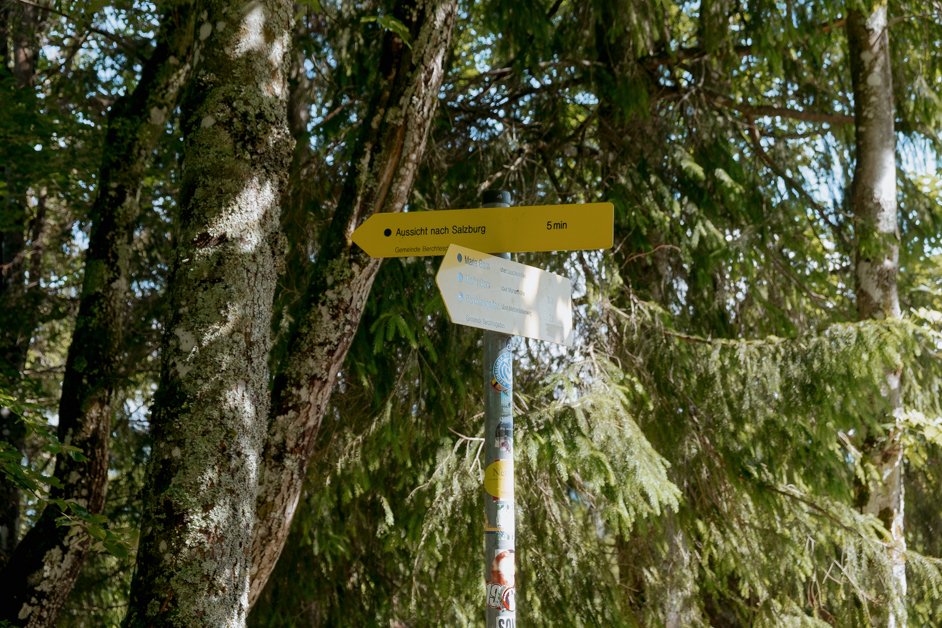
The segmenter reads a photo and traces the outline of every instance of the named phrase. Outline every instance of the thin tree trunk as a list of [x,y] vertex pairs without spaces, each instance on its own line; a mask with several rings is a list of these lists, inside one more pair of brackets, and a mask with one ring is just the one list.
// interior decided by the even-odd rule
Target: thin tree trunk
[[687,628],[704,625],[697,603],[698,589],[697,582],[698,558],[692,544],[680,524],[676,514],[669,512],[664,514],[668,545],[665,561],[662,566],[665,583],[665,588],[662,609],[665,628]]
[[[30,154],[32,148],[11,143],[0,148],[4,186],[0,209],[0,391],[16,395],[21,381],[31,337],[36,324],[36,296],[39,286],[29,289],[25,283],[30,241],[27,237],[27,231],[37,232],[40,225],[41,215],[31,219],[28,205],[29,177],[28,160],[19,159],[23,153]],[[19,4],[11,0],[1,0],[0,5],[0,77],[3,81],[4,106],[12,108],[30,107],[15,101],[32,98],[36,71],[36,59],[45,27],[45,14],[38,7]],[[0,568],[8,562],[17,543],[20,525],[20,493],[15,484],[5,475],[0,475]],[[22,454],[25,442],[25,428],[15,409],[0,406],[0,438]]]
[[[600,3],[595,28],[595,48],[597,63],[595,70],[595,90],[599,97],[598,134],[600,153],[599,165],[603,195],[621,196],[633,184],[626,176],[625,163],[637,163],[650,158],[649,153],[660,145],[655,139],[660,133],[655,111],[626,111],[618,96],[644,82],[648,93],[654,93],[656,86],[637,61],[647,50],[637,50],[630,32],[617,26],[620,22],[618,8],[609,3]],[[699,558],[677,514],[668,511],[662,517],[668,552],[647,558],[653,563],[639,564],[636,556],[625,557],[640,571],[649,565],[660,576],[657,582],[645,582],[645,596],[650,602],[643,608],[645,625],[662,625],[668,628],[699,626],[704,623],[698,600],[697,572]],[[643,240],[616,247],[615,255],[622,273],[634,290],[668,307],[670,296],[667,287],[671,282],[670,253],[658,245],[664,241],[664,234],[655,225],[657,221],[650,221],[649,226],[635,237]],[[714,52],[720,44],[718,33],[729,34],[724,3],[701,4],[700,29],[704,48]],[[636,256],[637,246],[649,247],[654,250],[647,256]],[[632,237],[620,231],[618,238]],[[652,140],[638,142],[639,137]]]
[[406,0],[398,4],[393,14],[407,26],[412,37],[411,50],[399,37],[387,32],[383,48],[382,77],[355,151],[355,167],[345,185],[334,220],[324,236],[307,293],[308,311],[290,341],[292,350],[274,381],[272,419],[263,459],[252,553],[251,602],[257,600],[284,546],[301,492],[314,442],[340,368],[350,346],[379,265],[350,244],[350,235],[356,226],[373,213],[401,211],[406,204],[423,154],[442,82],[457,9],[456,0]]
[[[856,159],[851,202],[855,221],[856,243],[856,292],[859,319],[900,319],[901,315],[897,286],[899,247],[893,90],[889,46],[886,3],[875,3],[869,15],[857,10],[849,10],[846,26],[854,91],[856,138]],[[896,417],[894,427],[884,436],[874,439],[864,453],[876,474],[862,492],[860,502],[863,512],[878,516],[889,533],[888,559],[891,567],[890,595],[885,620],[890,627],[906,626],[905,599],[907,585],[904,557],[906,546],[904,533],[903,454],[898,411],[901,407],[900,372],[887,373],[886,397]]]
[[[100,185],[92,211],[93,218],[76,326],[69,349],[59,407],[58,439],[83,451],[84,459],[59,454],[54,471],[59,484],[51,490],[51,498],[68,500],[94,514],[103,510],[108,470],[108,441],[122,348],[122,335],[127,307],[130,246],[139,211],[138,196],[154,150],[165,130],[167,121],[176,104],[189,64],[193,39],[193,15],[188,4],[182,2],[165,15],[157,46],[133,92],[117,101],[108,116],[107,141],[99,178]],[[52,625],[75,582],[91,541],[78,518],[74,526],[62,526],[57,521],[64,516],[74,518],[74,513],[49,503],[34,527],[22,539],[0,578],[5,584],[0,619],[29,626]]]
[[293,146],[287,127],[286,61],[291,39],[294,4],[288,0],[232,1],[217,0],[199,5],[204,12],[198,22],[198,61],[183,112],[184,149],[180,221],[174,262],[169,285],[171,312],[164,343],[160,380],[152,414],[153,446],[147,478],[141,536],[126,625],[243,626],[248,612],[249,566],[260,460],[268,419],[272,303],[280,255],[279,201]]

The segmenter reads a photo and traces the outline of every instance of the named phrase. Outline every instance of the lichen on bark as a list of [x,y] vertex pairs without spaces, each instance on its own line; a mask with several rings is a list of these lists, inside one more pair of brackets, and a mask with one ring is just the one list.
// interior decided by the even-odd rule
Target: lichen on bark
[[126,625],[243,626],[248,610],[249,559],[261,450],[268,421],[270,325],[278,262],[279,199],[293,145],[288,131],[284,64],[293,18],[293,3],[277,0],[257,2],[208,2],[199,27],[200,60],[183,107],[184,150],[177,246],[169,287],[172,312],[163,352],[160,382],[153,409],[153,450],[147,481],[141,539]]

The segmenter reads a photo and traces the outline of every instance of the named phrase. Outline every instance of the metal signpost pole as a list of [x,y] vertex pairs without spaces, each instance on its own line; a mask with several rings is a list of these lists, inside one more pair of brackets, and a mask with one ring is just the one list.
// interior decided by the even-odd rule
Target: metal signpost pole
[[[484,488],[485,510],[485,552],[486,628],[514,628],[516,615],[515,582],[515,528],[512,391],[513,387],[513,364],[511,346],[513,336],[493,331],[484,331],[485,421],[484,445],[485,463]],[[509,192],[485,192],[484,207],[509,207],[511,200]],[[500,255],[509,259],[509,253]]]
[[[572,342],[571,284],[567,278],[508,260],[510,252],[574,250],[609,248],[613,243],[614,207],[611,202],[517,207],[510,213],[510,192],[485,192],[483,208],[472,209],[373,214],[353,232],[352,240],[373,258],[446,255],[435,278],[453,323],[484,329],[485,457],[484,493],[485,501],[485,544],[486,624],[488,628],[516,628],[515,523],[512,396],[513,380],[512,339],[517,335],[569,346]],[[500,250],[503,260],[487,254]]]

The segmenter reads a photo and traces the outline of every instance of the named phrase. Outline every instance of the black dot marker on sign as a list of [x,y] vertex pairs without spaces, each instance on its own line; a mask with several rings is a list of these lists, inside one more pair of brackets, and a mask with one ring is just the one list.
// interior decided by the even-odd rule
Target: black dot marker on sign
[[391,230],[390,228],[386,228],[384,231],[384,235],[387,237],[391,236],[392,231]]

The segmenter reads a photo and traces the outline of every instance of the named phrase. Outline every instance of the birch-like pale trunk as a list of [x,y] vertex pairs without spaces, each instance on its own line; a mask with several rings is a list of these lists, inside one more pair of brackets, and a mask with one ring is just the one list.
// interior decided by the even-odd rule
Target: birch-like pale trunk
[[[900,235],[898,227],[894,109],[886,2],[873,2],[869,13],[849,10],[846,27],[854,92],[856,139],[856,163],[853,180],[851,203],[855,222],[856,244],[856,293],[859,319],[900,319],[901,315],[897,286]],[[873,473],[860,498],[862,511],[879,517],[889,534],[887,555],[891,568],[885,623],[892,628],[906,625],[905,597],[906,589],[902,433],[898,412],[901,408],[901,372],[889,372],[886,378],[885,394],[894,413],[894,425],[887,434],[875,438],[864,450]]]
[[[77,318],[67,358],[58,412],[58,440],[80,449],[84,456],[81,460],[65,454],[57,455],[54,474],[59,483],[50,490],[50,498],[67,500],[95,515],[104,507],[108,467],[108,449],[114,394],[117,389],[123,349],[122,331],[126,323],[131,240],[140,210],[138,199],[145,175],[178,97],[188,69],[193,40],[193,16],[189,3],[181,2],[165,13],[157,44],[134,91],[118,100],[109,112],[104,157],[99,172],[99,189],[91,212],[93,219]],[[4,593],[0,599],[0,619],[24,626],[53,626],[76,580],[91,542],[80,517],[52,502],[17,546],[0,575]],[[62,525],[59,519],[72,519],[74,525]]]
[[272,418],[263,459],[252,553],[252,603],[259,597],[284,546],[301,493],[317,433],[339,371],[351,343],[380,263],[353,246],[349,237],[357,225],[375,212],[400,212],[406,204],[424,151],[445,70],[457,8],[456,0],[404,0],[398,3],[393,14],[411,31],[411,48],[390,31],[386,33],[380,64],[382,75],[355,151],[355,167],[344,187],[333,221],[322,239],[307,293],[308,310],[289,341],[291,351],[274,380]]
[[182,110],[184,139],[180,208],[175,257],[169,284],[171,315],[166,327],[159,385],[152,415],[153,445],[146,483],[140,542],[126,626],[243,626],[248,613],[250,559],[260,461],[269,414],[269,359],[273,297],[281,254],[280,196],[291,157],[292,143],[287,124],[286,62],[293,28],[294,4],[287,0],[216,0],[200,4],[194,72]]

